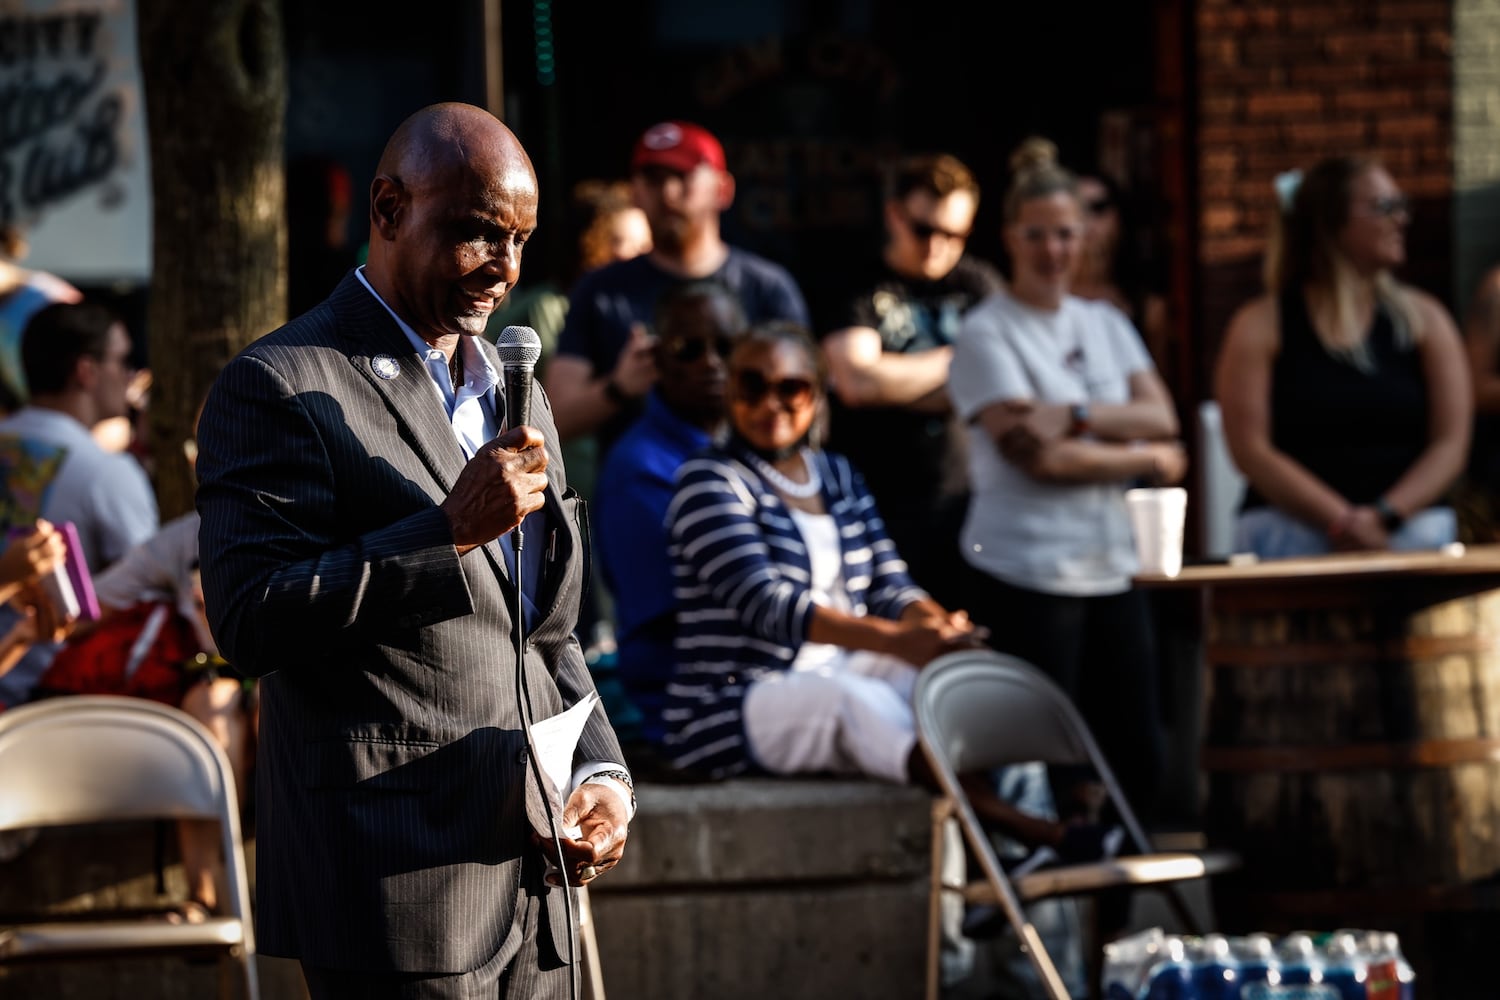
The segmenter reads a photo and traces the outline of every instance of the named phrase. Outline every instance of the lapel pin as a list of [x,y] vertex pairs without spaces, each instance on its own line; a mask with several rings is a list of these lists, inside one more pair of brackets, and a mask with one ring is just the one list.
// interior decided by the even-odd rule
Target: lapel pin
[[381,379],[388,380],[396,378],[400,372],[400,366],[397,360],[389,355],[382,354],[371,358],[370,366],[374,374]]

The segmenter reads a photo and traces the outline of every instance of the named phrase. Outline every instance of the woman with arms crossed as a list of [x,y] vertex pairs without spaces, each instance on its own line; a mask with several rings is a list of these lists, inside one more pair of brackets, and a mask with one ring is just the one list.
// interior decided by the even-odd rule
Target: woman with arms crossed
[[[1014,179],[1006,198],[1004,241],[1013,264],[1011,285],[970,310],[955,347],[949,385],[956,411],[969,424],[972,497],[962,538],[962,554],[975,571],[968,607],[997,650],[1019,656],[1048,673],[1077,704],[1139,813],[1149,815],[1161,770],[1156,653],[1149,606],[1131,582],[1138,565],[1124,499],[1125,487],[1136,480],[1177,483],[1186,470],[1186,455],[1175,439],[1179,424],[1170,396],[1135,329],[1116,306],[1071,295],[1070,283],[1082,245],[1084,221],[1074,176],[1056,162],[1056,148],[1046,139],[1030,139],[1013,156]],[[1063,809],[1086,811],[1097,792],[1080,774],[1054,775]]]

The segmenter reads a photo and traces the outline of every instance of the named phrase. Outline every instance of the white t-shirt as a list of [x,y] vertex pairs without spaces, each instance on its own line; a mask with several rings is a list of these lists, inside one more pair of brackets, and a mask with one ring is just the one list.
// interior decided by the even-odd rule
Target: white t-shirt
[[[71,415],[29,405],[0,422],[0,465],[6,470],[3,494],[7,520],[14,525],[29,525],[39,516],[55,523],[74,522],[89,570],[96,574],[158,530],[158,510],[149,480],[139,462],[130,454],[106,452],[97,445],[86,428]],[[0,678],[0,704],[18,704],[27,699],[58,647],[48,642],[34,645],[11,671]],[[20,614],[10,605],[0,608],[0,630],[8,629]]]
[[1026,398],[1046,403],[1128,403],[1130,376],[1154,367],[1140,337],[1123,313],[1111,304],[1068,296],[1057,311],[1031,308],[1002,291],[991,295],[966,315],[952,358],[948,389],[956,410],[968,427],[972,497],[961,540],[963,556],[975,567],[1003,581],[1042,592],[1079,596],[1119,593],[1127,590],[1138,567],[1121,483],[1063,484],[1039,482],[1006,460],[975,417],[993,403]]
[[11,523],[26,523],[40,516],[54,523],[75,522],[90,571],[97,573],[156,532],[160,518],[151,484],[139,462],[131,454],[106,452],[97,445],[87,429],[70,415],[29,405],[0,422],[0,447],[7,469],[6,491],[12,504]]
[[199,589],[197,568],[199,554],[198,535],[200,518],[196,511],[191,511],[169,522],[143,542],[133,547],[92,581],[101,606],[122,611],[144,601],[163,601],[172,603],[185,620],[191,624],[204,651],[217,653],[217,648],[198,605]]

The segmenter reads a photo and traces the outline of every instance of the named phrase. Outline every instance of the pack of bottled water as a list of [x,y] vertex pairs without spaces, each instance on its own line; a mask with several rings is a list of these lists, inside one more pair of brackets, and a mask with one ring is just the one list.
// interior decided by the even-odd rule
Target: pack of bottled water
[[1261,933],[1236,938],[1215,934],[1198,937],[1167,935],[1159,927],[1111,943],[1105,946],[1104,979],[1106,1000],[1413,1000],[1415,975],[1401,952],[1396,933],[1344,928],[1330,933],[1295,932],[1279,940]]

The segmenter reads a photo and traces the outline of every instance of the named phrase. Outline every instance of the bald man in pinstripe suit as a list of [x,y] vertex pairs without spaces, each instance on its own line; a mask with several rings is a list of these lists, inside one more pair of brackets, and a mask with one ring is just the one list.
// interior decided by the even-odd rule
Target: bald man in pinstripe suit
[[[549,997],[566,995],[571,951],[561,892],[543,879],[543,851],[525,815],[530,768],[523,722],[564,711],[594,690],[573,632],[585,574],[587,541],[582,501],[567,485],[550,408],[540,393],[529,426],[498,431],[505,411],[494,349],[477,334],[518,278],[523,244],[537,226],[537,182],[528,156],[508,129],[481,108],[446,103],[421,110],[403,123],[388,143],[372,185],[370,262],[345,278],[324,303],[248,347],[219,376],[202,413],[199,458],[202,572],[209,616],[221,649],[236,668],[264,678],[257,793],[258,931],[263,952],[300,958],[314,997]],[[633,802],[618,743],[601,708],[595,708],[582,733],[561,822],[581,828],[562,840],[562,866],[572,884],[584,884],[620,859]],[[524,518],[520,595],[512,537]]]

